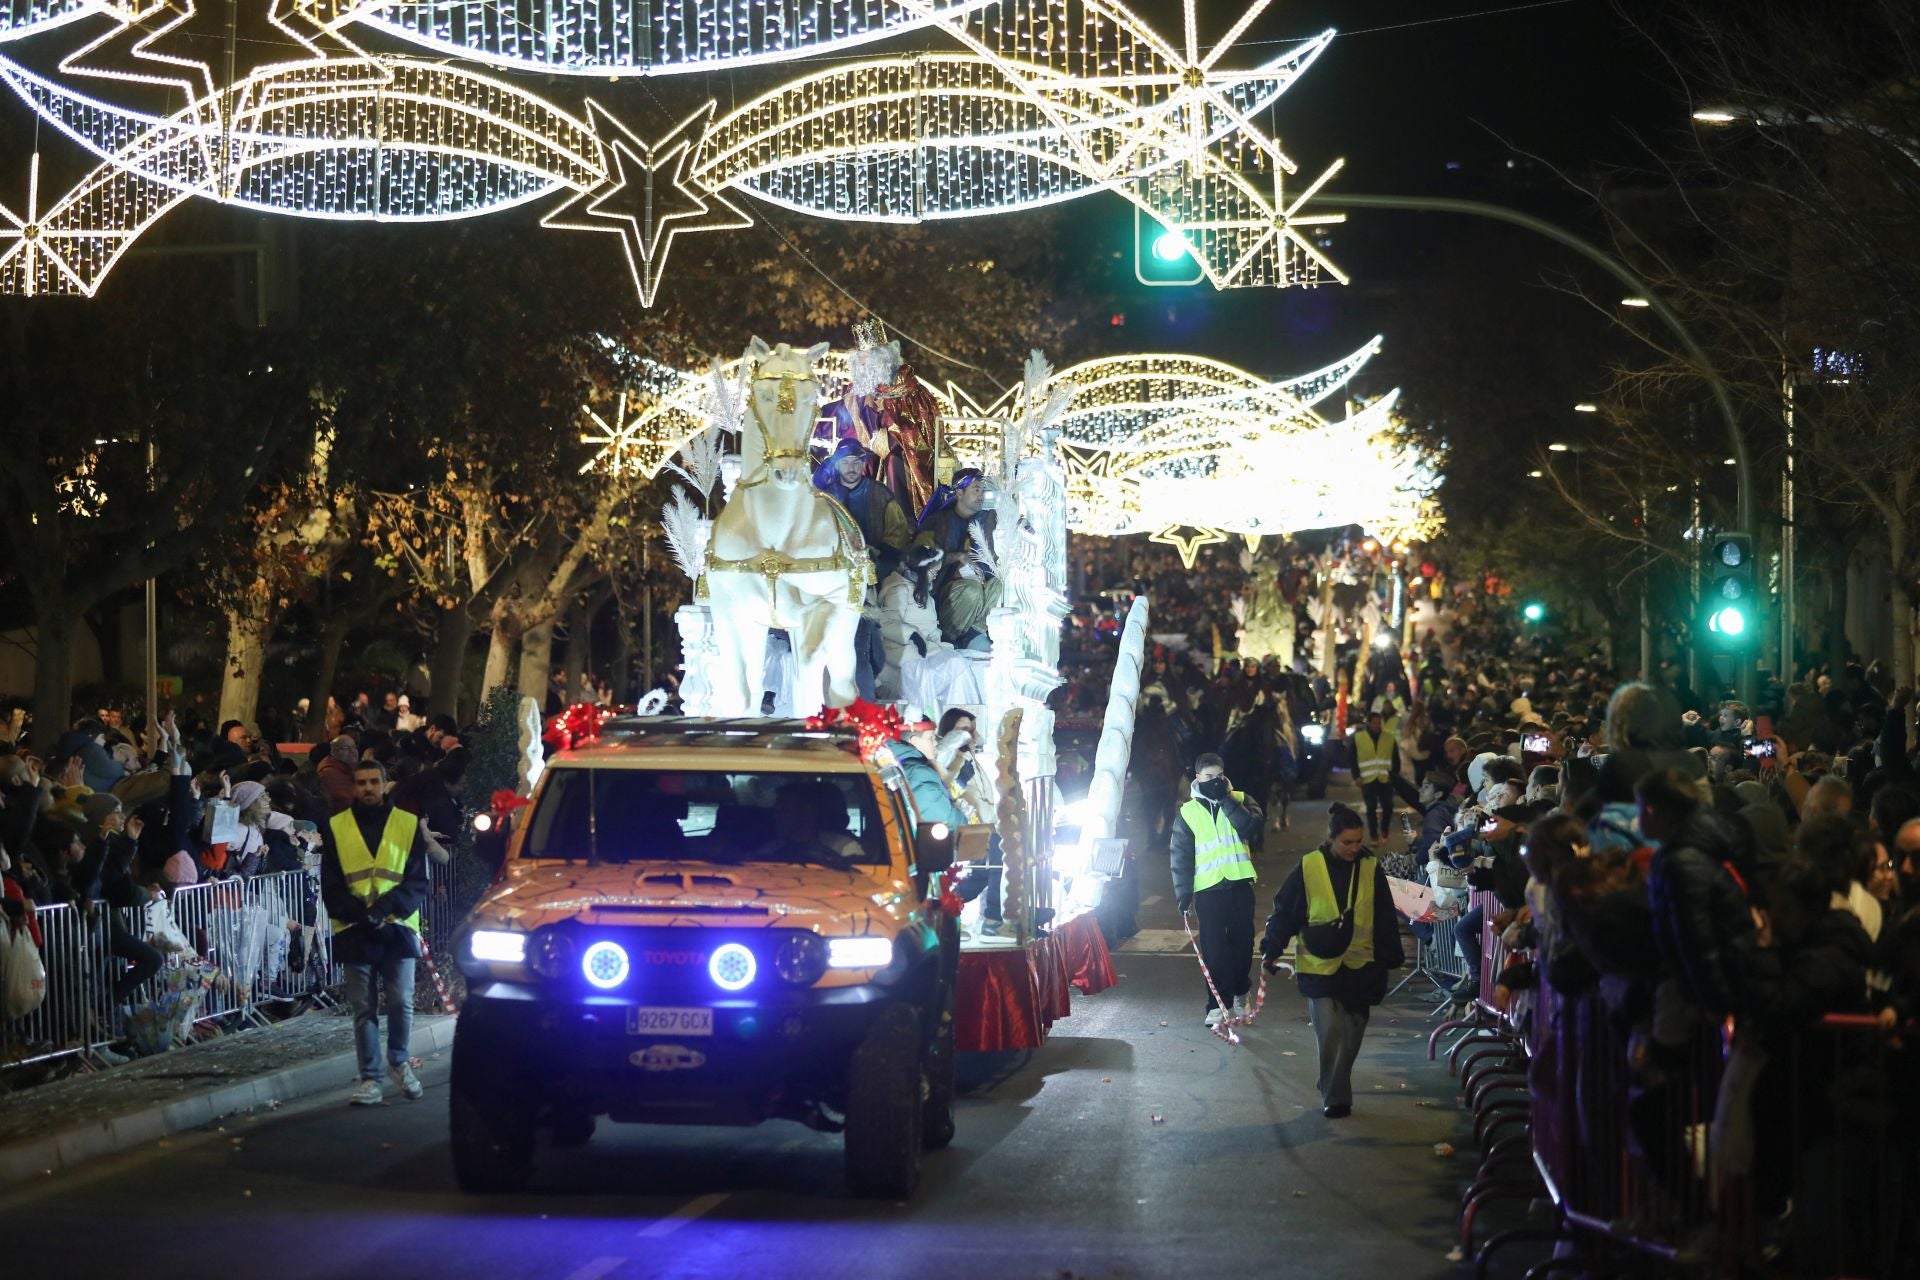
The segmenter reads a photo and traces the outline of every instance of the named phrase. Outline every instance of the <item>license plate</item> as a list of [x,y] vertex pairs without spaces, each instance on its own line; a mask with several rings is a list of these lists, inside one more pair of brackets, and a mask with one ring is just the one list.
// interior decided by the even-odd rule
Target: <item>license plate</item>
[[704,1008],[629,1007],[627,1015],[627,1030],[629,1035],[711,1036],[713,1032],[713,1010]]

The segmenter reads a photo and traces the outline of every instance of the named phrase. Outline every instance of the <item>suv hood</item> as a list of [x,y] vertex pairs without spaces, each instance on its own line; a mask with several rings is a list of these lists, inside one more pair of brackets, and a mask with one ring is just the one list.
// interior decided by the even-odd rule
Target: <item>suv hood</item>
[[887,877],[880,867],[870,873],[785,864],[720,865],[695,862],[655,862],[591,866],[544,861],[521,861],[509,864],[506,882],[489,893],[479,910],[487,916],[529,930],[570,919],[599,923],[808,928],[830,935],[863,934],[884,919],[901,924],[916,910],[912,887]]

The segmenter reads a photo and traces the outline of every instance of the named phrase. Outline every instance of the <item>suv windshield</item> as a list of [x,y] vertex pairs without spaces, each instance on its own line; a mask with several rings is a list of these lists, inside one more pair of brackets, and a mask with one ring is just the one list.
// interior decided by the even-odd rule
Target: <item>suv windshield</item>
[[597,858],[608,862],[679,860],[726,864],[773,862],[845,868],[890,865],[891,857],[871,783],[863,773],[828,773],[556,768],[542,792],[520,856],[541,859]]

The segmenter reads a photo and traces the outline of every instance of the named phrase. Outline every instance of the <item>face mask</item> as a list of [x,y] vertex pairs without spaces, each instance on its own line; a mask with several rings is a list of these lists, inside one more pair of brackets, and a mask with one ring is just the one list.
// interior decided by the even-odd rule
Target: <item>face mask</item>
[[1217,802],[1224,800],[1228,795],[1230,790],[1228,780],[1223,777],[1217,777],[1201,782],[1196,782],[1193,787],[1194,794],[1198,797]]

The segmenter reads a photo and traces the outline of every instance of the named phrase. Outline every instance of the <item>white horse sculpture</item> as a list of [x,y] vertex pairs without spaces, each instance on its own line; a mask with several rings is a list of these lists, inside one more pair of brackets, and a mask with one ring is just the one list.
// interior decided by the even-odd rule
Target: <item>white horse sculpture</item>
[[716,650],[712,711],[719,716],[760,715],[767,633],[775,627],[788,631],[794,661],[795,714],[808,715],[823,704],[840,708],[857,700],[855,634],[874,568],[863,537],[848,512],[814,486],[808,445],[817,414],[819,386],[812,367],[829,349],[825,342],[801,353],[784,342],[771,349],[756,336],[745,353],[754,366],[747,408],[741,422],[743,476],[714,523],[708,556],[697,594],[711,603]]

